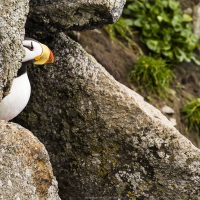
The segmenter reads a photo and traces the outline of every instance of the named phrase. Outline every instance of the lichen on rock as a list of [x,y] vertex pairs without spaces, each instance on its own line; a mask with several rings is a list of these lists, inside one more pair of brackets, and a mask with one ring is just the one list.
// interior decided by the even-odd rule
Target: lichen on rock
[[26,199],[35,200],[39,199],[54,200],[59,200],[58,192],[57,183],[53,174],[51,165],[49,159],[48,154],[45,148],[33,134],[29,131],[16,124],[8,123],[1,121],[0,124],[0,170],[0,198],[5,200],[18,199]]
[[119,83],[98,63],[82,49],[80,45],[68,38],[65,34],[61,33],[55,37],[50,45],[55,55],[56,63],[42,69],[33,68],[29,71],[32,78],[33,92],[31,101],[25,112],[18,116],[17,121],[31,130],[45,144],[50,156],[56,177],[59,183],[60,194],[62,199],[74,199],[97,198],[106,199],[110,198],[151,199],[168,199],[172,197],[176,199],[193,199],[198,198],[200,185],[200,150],[193,146],[191,142],[179,133],[161,112],[143,100],[141,96]]
[[[157,109],[145,102],[141,96],[119,83],[90,55],[85,52],[81,46],[69,38],[61,31],[90,28],[113,22],[119,17],[125,0],[90,0],[67,1],[49,0],[31,0],[29,17],[26,26],[27,36],[36,36],[42,38],[49,36],[46,40],[55,54],[56,62],[46,67],[28,69],[33,92],[29,104],[23,113],[17,117],[15,121],[32,131],[43,143],[48,151],[54,171],[59,183],[60,194],[63,199],[169,199],[198,199],[200,195],[200,150],[195,147],[173,127],[171,123]],[[0,198],[5,199],[59,199],[57,192],[57,183],[54,177],[47,153],[44,147],[30,132],[15,124],[0,121],[0,160],[1,164],[0,179]],[[4,1],[0,1],[0,19],[1,23],[0,36],[0,54],[1,80],[0,84],[1,96],[10,85],[15,74],[20,65],[20,61],[23,55],[21,42],[24,35],[24,25],[28,8],[28,1]],[[51,33],[56,33],[53,37]]]
[[13,79],[21,65],[20,61],[24,55],[24,52],[22,46],[22,41],[24,37],[25,33],[25,29],[24,28],[26,20],[26,16],[28,13],[28,0],[20,0],[16,1],[10,0],[2,0],[0,3],[0,101],[4,95],[8,92]]
[[30,10],[29,14],[26,28],[28,32],[32,35],[42,38],[42,37],[51,35],[53,33],[57,33],[60,31],[73,30],[77,30],[90,29],[110,23],[114,22],[120,17],[123,7],[125,3],[125,0],[79,0],[75,1],[71,0],[70,1],[62,0],[61,1],[55,0],[44,1],[38,0],[30,0]]

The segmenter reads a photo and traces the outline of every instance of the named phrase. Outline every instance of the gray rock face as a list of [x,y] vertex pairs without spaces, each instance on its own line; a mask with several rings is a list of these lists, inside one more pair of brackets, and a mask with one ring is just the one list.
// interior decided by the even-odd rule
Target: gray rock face
[[41,199],[48,200],[58,200],[60,199],[58,195],[57,182],[54,177],[49,159],[47,152],[44,147],[39,141],[32,133],[18,125],[12,123],[8,123],[0,121],[0,183],[0,199],[5,200],[17,200],[24,199],[37,200]]
[[184,0],[179,0],[182,6],[184,13],[186,13],[192,16],[193,18],[193,29],[195,34],[199,39],[200,37],[200,5],[199,0],[192,0],[188,1]]
[[[0,195],[0,199],[5,200],[18,200],[22,199],[39,200],[39,199],[56,200],[60,199],[58,195],[57,183],[54,177],[48,155],[43,145],[28,131],[17,125],[0,121]],[[20,0],[16,1],[10,0],[1,0],[0,3],[0,100],[7,94],[12,83],[13,77],[16,75],[17,71],[21,66],[21,60],[24,55],[22,45],[22,41],[24,38],[25,33],[24,29],[27,13],[28,15],[28,0]]]
[[193,18],[193,22],[194,32],[199,39],[200,37],[200,3],[198,4],[194,7]]
[[[52,172],[47,153],[41,143],[28,131],[14,124],[0,122],[0,133],[1,137],[0,144],[0,163],[0,199],[12,200],[29,199],[37,200],[38,199],[50,199],[55,200],[59,199],[57,192],[57,183]],[[98,26],[115,21],[120,16],[125,0],[110,0],[88,1],[84,0],[74,1],[43,1],[30,1],[31,8],[27,25],[27,31],[30,37],[34,35],[45,37],[61,30],[78,29],[83,29],[86,27]],[[9,0],[2,0],[0,3],[0,87],[0,100],[9,90],[14,76],[21,65],[20,63],[23,56],[22,40],[24,39],[24,27],[28,10],[28,0],[21,0],[17,1]],[[67,184],[79,183],[72,178],[70,181],[66,180]],[[64,198],[68,199],[68,193],[64,191]],[[60,155],[54,160],[66,158]],[[71,189],[74,187],[68,187],[62,182],[65,188]],[[52,138],[52,143],[58,144]],[[63,170],[67,170],[61,167],[58,171]],[[54,152],[61,153],[60,149]],[[60,179],[64,178],[67,176],[60,176]],[[83,194],[77,194],[78,197]],[[32,123],[33,117],[30,118]],[[35,119],[37,122],[37,114]],[[71,165],[71,161],[67,164]],[[58,128],[56,127],[53,131]],[[48,145],[49,140],[46,144]],[[65,152],[63,155],[66,156]]]
[[112,23],[118,19],[121,14],[124,3],[125,5],[125,0],[76,0],[78,1],[71,0],[65,1],[67,0],[49,0],[45,1],[41,0],[30,0],[30,10],[29,14],[26,28],[29,33],[33,36],[42,37],[47,36],[59,31],[70,30],[77,30],[88,28],[92,28],[110,23]]
[[55,55],[56,60],[55,64],[46,66],[40,69],[36,67],[29,70],[33,89],[30,103],[24,112],[18,117],[16,121],[28,128],[45,144],[50,156],[56,177],[59,183],[61,199],[116,199],[120,198],[129,199],[161,199],[165,200],[172,199],[198,199],[200,195],[200,150],[195,147],[173,127],[171,123],[155,108],[143,101],[142,97],[119,83],[101,66],[76,43],[61,33],[54,40],[50,45]]
[[23,41],[24,35],[24,29],[26,18],[26,16],[28,12],[28,0],[20,0],[16,1],[10,0],[1,0],[0,3],[0,99],[1,101],[3,95],[5,95],[9,88],[13,78],[16,74],[17,70],[19,69],[21,65],[20,61],[23,56],[22,39]]
[[[30,78],[33,90],[31,100],[27,108],[15,121],[28,128],[44,143],[49,153],[55,173],[58,179],[62,199],[70,200],[79,199],[116,199],[120,198],[129,199],[198,199],[200,195],[200,150],[195,147],[173,127],[171,123],[156,109],[143,101],[142,97],[115,81],[113,77],[77,44],[61,33],[56,36],[51,43],[45,42],[52,48],[56,58],[55,64],[41,68],[37,67],[30,69]],[[53,175],[49,159],[44,147],[30,132],[15,124],[0,122],[0,198],[8,200],[19,199],[50,199],[55,200],[59,199],[57,192],[57,183]],[[29,17],[27,23],[27,32],[30,36],[45,37],[63,30],[90,28],[115,21],[119,17],[125,0],[73,0],[63,1],[47,0],[31,0]],[[1,0],[0,5],[0,62],[1,78],[0,85],[0,98],[9,86],[20,65],[20,61],[23,55],[21,42],[24,35],[24,25],[28,8],[28,1]]]

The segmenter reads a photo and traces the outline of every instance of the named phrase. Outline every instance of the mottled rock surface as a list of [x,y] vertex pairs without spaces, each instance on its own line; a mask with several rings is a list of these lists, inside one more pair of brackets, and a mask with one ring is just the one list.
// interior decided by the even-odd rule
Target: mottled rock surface
[[17,70],[21,67],[20,59],[25,55],[23,53],[22,42],[25,33],[24,28],[26,20],[26,16],[28,13],[28,0],[20,0],[16,1],[10,0],[1,0],[0,3],[0,101],[3,95],[5,95],[9,88],[13,78],[16,74]]
[[3,121],[0,121],[0,187],[0,199],[5,200],[43,200],[59,200],[57,185],[57,181],[53,175],[52,169],[47,152],[45,148],[33,134],[27,130],[16,124],[12,123],[7,123]]
[[192,16],[193,18],[193,29],[195,34],[199,39],[200,37],[200,4],[199,0],[189,0],[191,1],[185,0],[179,0],[182,6],[184,12]]
[[194,5],[193,19],[194,33],[198,36],[196,37],[200,38],[200,3],[198,4],[195,6]]
[[56,60],[55,64],[49,65],[42,68],[34,67],[29,70],[33,91],[31,100],[25,111],[15,120],[28,128],[44,143],[49,153],[55,174],[59,183],[60,195],[62,199],[70,200],[79,199],[137,199],[151,200],[158,199],[166,200],[173,199],[198,199],[200,195],[200,150],[193,146],[191,142],[181,135],[159,111],[144,101],[142,97],[118,82],[99,64],[76,43],[61,33],[54,38],[52,43],[45,42],[53,49]]
[[95,27],[104,25],[105,24],[112,23],[117,20],[120,16],[122,11],[125,0],[75,0],[77,1],[71,0],[30,0],[30,10],[27,23],[26,29],[32,36],[43,37],[50,35],[59,31],[70,30],[80,30],[88,28],[90,29]]

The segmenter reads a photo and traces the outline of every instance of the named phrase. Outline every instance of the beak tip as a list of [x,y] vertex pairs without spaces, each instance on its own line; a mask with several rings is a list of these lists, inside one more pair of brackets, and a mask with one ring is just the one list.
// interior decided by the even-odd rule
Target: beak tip
[[50,49],[50,53],[48,61],[45,63],[53,63],[55,61],[54,56],[51,50]]
[[42,65],[52,63],[54,62],[54,56],[52,52],[46,45],[42,44],[40,44],[42,49],[42,54],[38,56],[35,57],[35,61],[34,64],[38,65]]

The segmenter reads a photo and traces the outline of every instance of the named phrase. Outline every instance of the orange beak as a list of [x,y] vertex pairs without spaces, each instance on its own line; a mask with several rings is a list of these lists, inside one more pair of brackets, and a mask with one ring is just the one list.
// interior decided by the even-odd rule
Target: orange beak
[[42,65],[50,63],[53,63],[54,61],[54,56],[51,50],[45,45],[40,43],[40,44],[42,48],[42,54],[38,56],[35,57],[35,59],[34,64],[37,65]]
[[46,64],[55,62],[54,61],[54,56],[51,50],[50,49],[50,54],[48,60],[44,63]]

